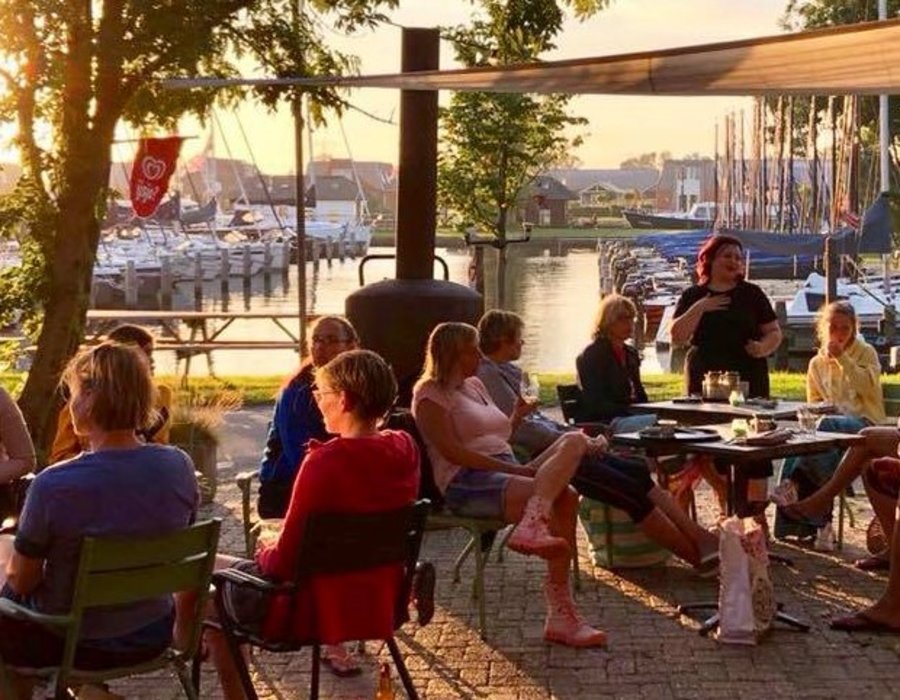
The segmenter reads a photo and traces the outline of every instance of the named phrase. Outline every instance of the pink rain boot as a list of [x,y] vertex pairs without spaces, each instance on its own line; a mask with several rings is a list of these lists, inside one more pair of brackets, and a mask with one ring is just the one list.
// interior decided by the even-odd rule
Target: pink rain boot
[[549,516],[551,505],[545,498],[534,496],[528,500],[522,517],[512,534],[507,541],[507,545],[510,549],[526,555],[536,555],[543,558],[549,559],[569,554],[569,543],[563,538],[552,535],[549,530]]
[[607,638],[605,632],[596,629],[585,623],[576,610],[567,582],[563,583],[554,583],[548,580],[543,588],[547,605],[547,616],[544,629],[544,640],[574,647],[601,647],[606,645]]

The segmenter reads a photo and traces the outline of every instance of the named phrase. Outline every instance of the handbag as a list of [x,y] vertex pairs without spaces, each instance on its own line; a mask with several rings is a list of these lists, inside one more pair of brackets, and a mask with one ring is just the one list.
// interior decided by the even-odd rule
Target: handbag
[[773,588],[768,571],[768,558],[765,533],[759,523],[752,518],[741,518],[732,515],[721,524],[720,549],[719,627],[716,639],[722,643],[752,645],[757,643],[771,626],[777,610]]

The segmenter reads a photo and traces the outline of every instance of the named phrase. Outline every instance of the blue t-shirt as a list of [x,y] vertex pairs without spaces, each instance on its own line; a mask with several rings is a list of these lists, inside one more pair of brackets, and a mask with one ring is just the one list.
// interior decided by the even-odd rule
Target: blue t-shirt
[[[30,597],[31,605],[39,611],[52,614],[67,612],[71,604],[72,588],[77,569],[82,539],[87,536],[149,537],[167,534],[188,526],[195,518],[199,495],[193,464],[187,454],[175,447],[149,444],[137,448],[88,452],[44,470],[36,476],[29,490],[18,527],[14,548],[23,556],[45,559],[44,577]],[[84,613],[81,639],[106,639],[127,635],[171,614],[173,604],[170,596],[127,605],[89,609]]]

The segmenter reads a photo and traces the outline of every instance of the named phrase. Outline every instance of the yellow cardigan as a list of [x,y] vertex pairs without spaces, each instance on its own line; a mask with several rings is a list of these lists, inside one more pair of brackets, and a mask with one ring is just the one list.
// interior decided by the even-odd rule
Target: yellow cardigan
[[[82,443],[75,434],[68,403],[66,403],[61,410],[58,417],[57,429],[48,463],[53,464],[76,456],[88,447],[86,443]],[[171,425],[172,391],[167,385],[156,385],[156,395],[155,408],[165,419],[162,425],[149,440],[153,443],[162,444],[168,444]]]
[[833,402],[841,413],[866,418],[876,424],[882,422],[886,417],[880,376],[881,366],[876,350],[860,338],[855,338],[838,358],[828,358],[822,350],[810,360],[807,376],[807,401],[812,402]]

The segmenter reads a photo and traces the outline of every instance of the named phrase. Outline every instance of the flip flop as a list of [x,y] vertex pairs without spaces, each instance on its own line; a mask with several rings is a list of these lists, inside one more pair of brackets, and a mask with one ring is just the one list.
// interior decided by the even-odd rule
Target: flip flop
[[896,626],[873,619],[868,616],[863,612],[858,612],[852,615],[833,619],[830,624],[831,629],[842,631],[851,632],[885,633],[890,634],[900,634],[900,626]]
[[694,569],[696,574],[701,578],[711,578],[719,574],[720,557],[718,552],[711,552],[703,557]]
[[333,646],[323,646],[320,660],[334,675],[342,678],[357,676],[362,673],[362,669],[354,656],[348,653],[341,644]]
[[870,556],[853,561],[853,565],[854,567],[863,571],[888,571],[890,568],[890,560],[880,556]]

